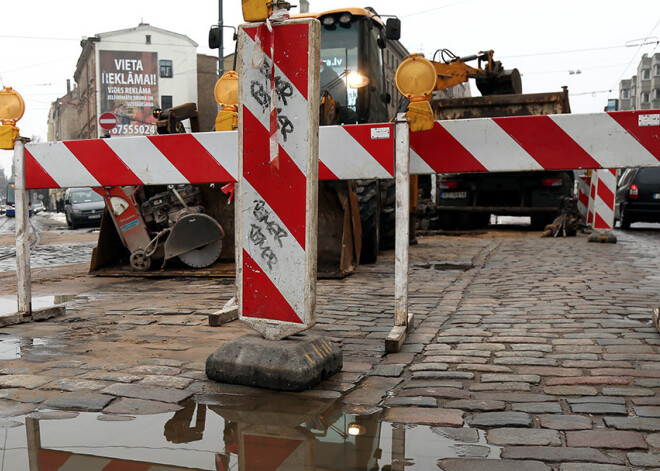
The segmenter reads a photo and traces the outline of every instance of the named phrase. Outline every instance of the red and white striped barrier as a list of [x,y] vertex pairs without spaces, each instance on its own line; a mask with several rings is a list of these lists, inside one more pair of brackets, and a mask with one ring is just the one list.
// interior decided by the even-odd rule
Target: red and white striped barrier
[[[135,185],[236,182],[238,178],[238,131],[129,137],[31,144],[26,147],[25,157],[28,189]],[[394,147],[393,124],[374,124],[321,127],[319,134],[319,180],[353,179],[357,175],[370,178],[393,178]]]
[[315,323],[317,243],[318,133],[320,38],[320,23],[315,20],[305,19],[280,22],[244,25],[239,28],[239,75],[242,79],[239,86],[240,103],[239,116],[239,154],[237,204],[237,273],[239,308],[239,318],[269,340],[280,339],[312,327]]
[[[660,129],[650,117],[660,115],[660,109],[593,114],[511,117],[436,122],[433,130],[411,134],[411,174],[590,169],[660,166]],[[26,145],[26,172],[28,189],[82,186],[99,186],[227,182],[236,181],[238,176],[238,145],[236,131],[162,136],[116,138]],[[319,179],[335,179],[394,178],[394,125],[386,124],[321,127],[319,133]]]
[[509,172],[516,171],[595,169],[607,169],[629,167],[651,167],[660,165],[660,120],[651,118],[660,116],[660,110],[645,110],[594,114],[533,116],[444,121],[436,122],[433,130],[411,134],[411,173],[423,174],[428,173]]
[[608,231],[614,229],[614,217],[615,199],[617,184],[617,169],[596,170],[592,176],[592,186],[590,194],[593,200],[592,225],[595,230]]
[[194,468],[145,462],[98,456],[55,450],[40,448],[38,451],[38,468],[29,468],[41,471],[66,471],[74,470],[97,471],[124,470],[147,471],[203,471],[199,468]]
[[587,222],[589,219],[589,207],[590,193],[591,177],[588,175],[580,175],[577,181],[578,197],[578,209],[584,221]]

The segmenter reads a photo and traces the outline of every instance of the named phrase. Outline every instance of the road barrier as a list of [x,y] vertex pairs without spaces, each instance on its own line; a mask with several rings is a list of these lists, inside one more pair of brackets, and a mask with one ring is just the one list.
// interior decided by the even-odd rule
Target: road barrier
[[312,19],[286,21],[280,24],[265,23],[242,25],[239,31],[239,75],[242,79],[239,85],[239,172],[237,198],[237,222],[236,281],[238,288],[239,318],[267,339],[277,340],[308,329],[315,324],[317,263],[318,191],[319,70],[320,54],[320,23]]
[[592,184],[595,188],[590,193],[594,199],[593,206],[594,210],[593,219],[593,228],[602,231],[608,231],[614,229],[615,207],[615,199],[617,184],[617,169],[605,169],[603,170],[598,170],[593,174],[596,176],[592,178]]
[[[660,113],[657,109],[594,114],[510,117],[435,122],[434,130],[410,134],[410,173],[415,174],[600,169],[658,166],[659,145],[658,126],[643,126],[638,123],[655,122],[647,116]],[[26,146],[26,189],[100,186],[226,182],[238,181],[238,136],[236,131],[224,132],[102,139],[36,144]],[[319,129],[319,178],[323,180],[342,179],[394,178],[394,126],[389,123],[371,125],[329,126]]]
[[585,223],[591,224],[592,218],[589,208],[590,203],[590,199],[591,175],[580,175],[577,181],[578,201],[578,209],[580,212]]
[[[616,179],[612,169],[634,167],[660,167],[660,127],[648,124],[659,122],[653,116],[660,115],[660,109],[593,114],[514,117],[435,122],[434,130],[410,134],[410,146],[396,146],[401,163],[409,160],[410,174],[592,169],[606,169],[592,186],[595,228],[611,228],[613,224],[612,198],[606,199],[613,191]],[[161,136],[117,138],[27,145],[25,154],[26,189],[76,186],[104,186],[152,184],[207,183],[235,181],[239,173],[237,132],[220,132]],[[390,178],[394,176],[395,133],[393,123],[372,125],[334,126],[319,128],[319,179],[335,179]],[[407,327],[407,281],[407,276],[397,276],[397,325]],[[396,227],[407,227],[406,178],[397,180],[400,188],[397,212],[400,216]],[[396,258],[404,269],[408,246],[402,230],[397,232]],[[398,121],[396,135],[409,134],[407,121]],[[271,141],[262,121],[262,141]],[[309,316],[305,328],[314,325]],[[252,283],[249,289],[259,291]],[[246,185],[244,198],[249,198]],[[295,195],[304,198],[298,189]],[[237,247],[245,243],[239,239]],[[313,134],[312,125],[307,130]]]

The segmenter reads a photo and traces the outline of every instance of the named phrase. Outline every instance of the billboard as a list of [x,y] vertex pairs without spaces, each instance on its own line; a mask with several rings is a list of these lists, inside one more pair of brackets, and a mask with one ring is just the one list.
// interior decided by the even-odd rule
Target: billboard
[[118,124],[110,131],[114,135],[151,135],[156,134],[155,124],[157,120],[152,116],[152,110],[158,106],[158,64],[157,53],[153,52],[119,51],[99,51],[100,87],[100,115],[106,112],[113,113],[117,118]]

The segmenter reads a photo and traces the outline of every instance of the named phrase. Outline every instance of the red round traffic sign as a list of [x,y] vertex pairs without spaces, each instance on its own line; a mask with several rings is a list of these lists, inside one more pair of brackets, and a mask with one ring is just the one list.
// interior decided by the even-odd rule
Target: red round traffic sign
[[111,130],[115,128],[118,123],[117,117],[113,113],[107,112],[101,115],[99,119],[99,123],[101,128],[105,130]]

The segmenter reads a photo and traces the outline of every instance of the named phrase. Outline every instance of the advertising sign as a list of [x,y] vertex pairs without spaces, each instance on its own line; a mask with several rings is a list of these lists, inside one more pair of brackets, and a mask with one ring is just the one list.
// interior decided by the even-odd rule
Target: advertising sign
[[112,113],[117,117],[118,123],[110,132],[114,135],[151,135],[156,134],[155,124],[157,120],[152,115],[152,110],[158,106],[158,64],[157,53],[153,52],[118,51],[99,51],[101,99],[100,108],[101,113]]

